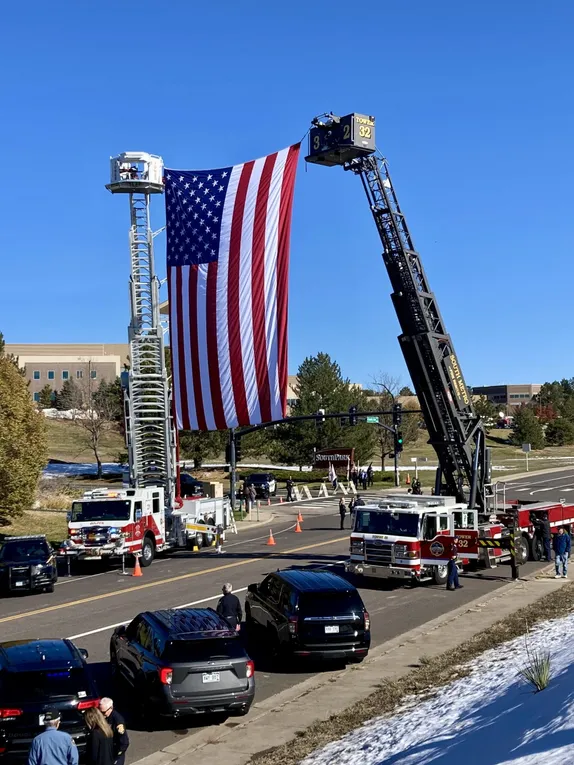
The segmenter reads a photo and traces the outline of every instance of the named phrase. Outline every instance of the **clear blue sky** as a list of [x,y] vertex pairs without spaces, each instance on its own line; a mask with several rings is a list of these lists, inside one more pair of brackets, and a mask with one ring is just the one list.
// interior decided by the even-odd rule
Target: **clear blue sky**
[[[574,5],[568,0],[529,2],[418,0],[356,4],[339,0],[283,3],[175,0],[103,0],[83,2],[33,0],[4,7],[0,47],[2,112],[1,274],[0,327],[9,342],[125,342],[128,319],[128,200],[107,193],[108,157],[129,149],[161,154],[168,166],[194,169],[224,166],[258,157],[301,139],[314,115],[330,110],[340,114],[356,111],[377,116],[377,144],[388,159],[396,189],[469,384],[536,382],[574,375],[571,358],[574,222],[574,102],[572,98]],[[380,370],[409,381],[396,338],[399,331],[378,236],[358,179],[337,168],[307,168],[300,162],[294,210],[290,286],[290,372],[306,357],[321,350],[331,353],[352,380],[366,383]],[[165,238],[156,239],[157,268],[164,272]],[[156,199],[153,225],[163,224],[163,200]]]

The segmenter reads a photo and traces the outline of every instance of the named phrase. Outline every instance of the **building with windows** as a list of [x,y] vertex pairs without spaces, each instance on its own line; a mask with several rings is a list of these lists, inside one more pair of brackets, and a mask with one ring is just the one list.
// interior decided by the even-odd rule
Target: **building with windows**
[[48,384],[55,391],[59,391],[66,380],[72,380],[80,384],[89,379],[99,384],[100,380],[113,381],[123,370],[125,365],[129,364],[129,344],[14,344],[6,343],[5,352],[18,358],[20,366],[24,368],[31,394],[37,402],[41,390]]
[[473,396],[483,396],[493,403],[497,406],[516,407],[529,402],[540,392],[541,384],[524,384],[522,385],[503,385],[481,386],[472,387]]

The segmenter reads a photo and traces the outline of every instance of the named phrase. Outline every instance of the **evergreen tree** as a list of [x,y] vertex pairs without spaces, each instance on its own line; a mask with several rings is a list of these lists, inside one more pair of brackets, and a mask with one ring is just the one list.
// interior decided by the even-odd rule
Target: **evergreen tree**
[[0,355],[0,525],[6,525],[10,518],[17,517],[32,506],[38,479],[47,459],[46,425],[44,416],[37,411],[30,396],[27,383],[12,359]]
[[517,445],[529,443],[533,450],[542,449],[544,446],[544,435],[542,427],[532,407],[526,405],[522,405],[513,412],[514,420],[512,442]]
[[60,391],[56,396],[54,404],[57,409],[61,411],[67,411],[80,408],[82,403],[81,398],[81,391],[78,385],[73,380],[69,379],[65,380]]
[[545,434],[546,441],[547,445],[558,446],[570,445],[574,444],[574,423],[565,419],[555,419],[548,423]]
[[498,418],[499,409],[495,404],[487,399],[486,396],[480,396],[473,401],[473,406],[476,414],[484,420],[492,420],[496,421]]
[[52,408],[53,404],[53,399],[54,393],[50,385],[48,383],[40,390],[38,401],[40,408],[45,409]]
[[415,394],[409,386],[403,386],[399,391],[398,395],[406,397],[407,396],[414,396]]
[[205,460],[218,457],[225,451],[225,447],[229,437],[227,429],[223,431],[212,431],[208,432],[196,431],[179,431],[179,451],[181,460],[193,460],[194,468],[200,468]]

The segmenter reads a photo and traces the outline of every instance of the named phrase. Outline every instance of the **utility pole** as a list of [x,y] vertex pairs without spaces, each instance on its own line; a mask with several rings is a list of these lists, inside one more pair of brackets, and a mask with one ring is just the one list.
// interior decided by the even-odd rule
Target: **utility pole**
[[235,429],[231,428],[229,431],[229,442],[226,456],[230,466],[230,493],[232,513],[235,511],[236,499],[236,458]]

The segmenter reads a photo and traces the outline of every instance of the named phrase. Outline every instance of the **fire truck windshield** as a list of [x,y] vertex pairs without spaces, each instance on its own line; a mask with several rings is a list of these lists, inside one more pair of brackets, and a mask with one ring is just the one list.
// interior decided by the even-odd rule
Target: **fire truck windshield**
[[379,512],[371,510],[363,510],[357,507],[356,520],[354,531],[362,533],[383,534],[418,537],[418,530],[419,516],[413,513],[389,512]]
[[71,522],[102,521],[125,521],[130,519],[131,503],[129,500],[106,500],[102,501],[74,502],[72,506],[71,517]]

